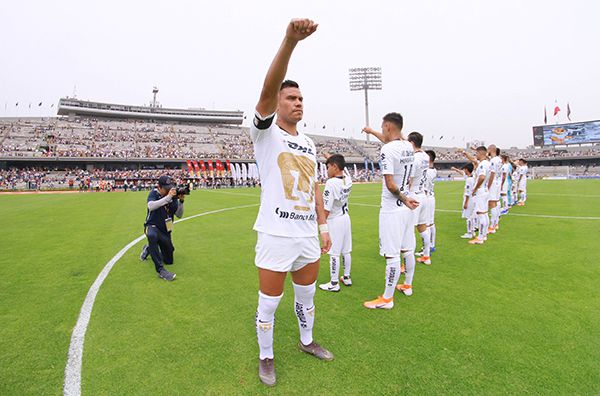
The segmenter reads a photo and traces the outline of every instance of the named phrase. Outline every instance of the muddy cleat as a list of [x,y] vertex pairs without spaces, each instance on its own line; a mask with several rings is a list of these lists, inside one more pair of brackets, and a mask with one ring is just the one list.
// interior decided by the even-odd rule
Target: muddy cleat
[[431,265],[431,261],[430,256],[424,256],[417,258],[416,261],[423,264],[427,265]]
[[470,233],[466,233],[462,235],[461,238],[466,239],[472,239],[473,237],[474,236]]
[[346,277],[344,276],[340,278],[340,281],[346,286],[352,286],[352,281],[350,276]]
[[402,284],[398,284],[396,287],[397,290],[401,292],[405,295],[407,296],[411,296],[413,293],[412,286],[410,285]]
[[267,358],[263,360],[259,359],[259,378],[261,382],[267,386],[274,386],[276,383],[276,378],[274,366],[274,360]]
[[340,284],[336,282],[334,285],[332,282],[328,282],[328,283],[318,285],[321,290],[333,292],[339,292],[340,290]]
[[383,296],[379,296],[379,297],[373,300],[363,303],[363,306],[370,309],[392,309],[394,305],[393,301],[393,297],[388,299],[384,298]]
[[299,342],[298,345],[299,350],[314,356],[321,360],[330,361],[334,360],[334,356],[332,353],[313,341],[310,345],[303,345],[302,342]]
[[484,243],[484,241],[478,238],[475,238],[471,240],[470,239],[468,243],[473,245],[477,244],[481,244],[480,245]]

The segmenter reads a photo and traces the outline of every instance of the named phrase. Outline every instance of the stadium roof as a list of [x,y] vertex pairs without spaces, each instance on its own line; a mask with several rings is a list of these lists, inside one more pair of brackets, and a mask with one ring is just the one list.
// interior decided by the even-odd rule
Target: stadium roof
[[134,118],[150,120],[175,121],[180,121],[196,123],[217,124],[226,124],[241,125],[243,121],[243,111],[226,111],[191,109],[180,109],[156,107],[127,105],[86,101],[69,98],[62,98],[59,100],[58,115],[118,118]]

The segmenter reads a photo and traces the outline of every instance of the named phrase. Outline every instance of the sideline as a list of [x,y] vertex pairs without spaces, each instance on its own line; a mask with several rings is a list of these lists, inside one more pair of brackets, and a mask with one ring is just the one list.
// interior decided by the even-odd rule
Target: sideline
[[[81,396],[81,377],[83,350],[86,332],[90,320],[93,307],[99,289],[113,267],[122,256],[131,248],[146,237],[142,235],[132,241],[123,248],[114,256],[109,261],[102,270],[90,288],[82,305],[78,319],[72,333],[68,354],[64,377],[63,394],[67,396]],[[205,212],[194,215],[175,221],[177,223],[199,217],[233,210],[259,206],[259,204],[250,204],[219,209]]]
[[[515,213],[509,213],[505,216],[533,217],[540,218],[563,219],[586,220],[600,220],[600,217],[594,217],[572,216],[549,215],[543,214],[537,214]],[[379,208],[380,205],[367,204],[357,203],[353,203],[350,205],[355,206],[375,207]],[[434,211],[438,212],[461,213],[463,212],[459,210],[437,209]]]

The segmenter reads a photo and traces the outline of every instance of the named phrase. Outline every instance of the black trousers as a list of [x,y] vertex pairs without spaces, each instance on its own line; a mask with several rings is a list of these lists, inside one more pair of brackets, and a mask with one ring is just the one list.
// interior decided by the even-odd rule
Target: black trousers
[[148,241],[148,250],[153,261],[157,272],[159,272],[163,268],[163,264],[173,264],[173,253],[175,249],[173,245],[170,233],[161,230],[154,226],[150,225],[146,227],[146,234]]

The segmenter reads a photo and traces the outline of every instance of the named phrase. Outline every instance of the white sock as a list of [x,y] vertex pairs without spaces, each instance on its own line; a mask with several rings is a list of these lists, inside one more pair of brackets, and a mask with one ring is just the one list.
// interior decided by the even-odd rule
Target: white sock
[[283,296],[283,293],[279,296],[269,296],[259,291],[258,295],[259,295],[258,305],[255,322],[261,360],[268,358],[273,359],[273,333],[275,312]]
[[478,220],[476,215],[472,215],[471,219],[470,217],[471,225],[470,233],[474,235]]
[[472,227],[472,223],[471,218],[467,218],[466,221],[466,223],[467,233],[471,233]]
[[305,345],[310,345],[313,341],[312,333],[315,317],[314,296],[316,288],[316,282],[309,285],[299,285],[292,282],[295,294],[295,311],[298,321],[301,342]]
[[429,226],[430,234],[431,247],[435,247],[436,241],[436,228],[435,224],[433,224]]
[[429,228],[426,228],[425,231],[419,233],[422,239],[423,249],[423,257],[429,257],[430,255],[430,249],[431,245],[430,232]]
[[492,209],[494,209],[494,221],[493,225],[494,227],[498,226],[500,218],[500,206],[498,205],[496,205],[496,207]]
[[340,263],[339,256],[331,255],[330,256],[330,275],[331,283],[336,283],[336,285],[339,281],[339,267]]
[[344,261],[343,263],[344,273],[344,277],[350,277],[351,267],[351,254],[349,253],[344,253],[343,256]]
[[479,239],[482,240],[487,236],[487,232],[489,224],[489,218],[487,213],[483,213],[478,215],[479,221]]
[[384,298],[388,299],[393,297],[400,275],[400,257],[393,257],[389,258],[386,258],[386,282],[385,291],[383,295]]
[[502,201],[503,209],[507,209],[508,207],[508,197],[507,195],[503,195],[502,197]]
[[412,285],[415,269],[415,259],[414,252],[412,251],[402,252],[402,257],[404,258],[405,262],[405,280],[404,284],[411,285]]
[[525,203],[527,198],[527,194],[526,193],[522,193],[522,202]]

